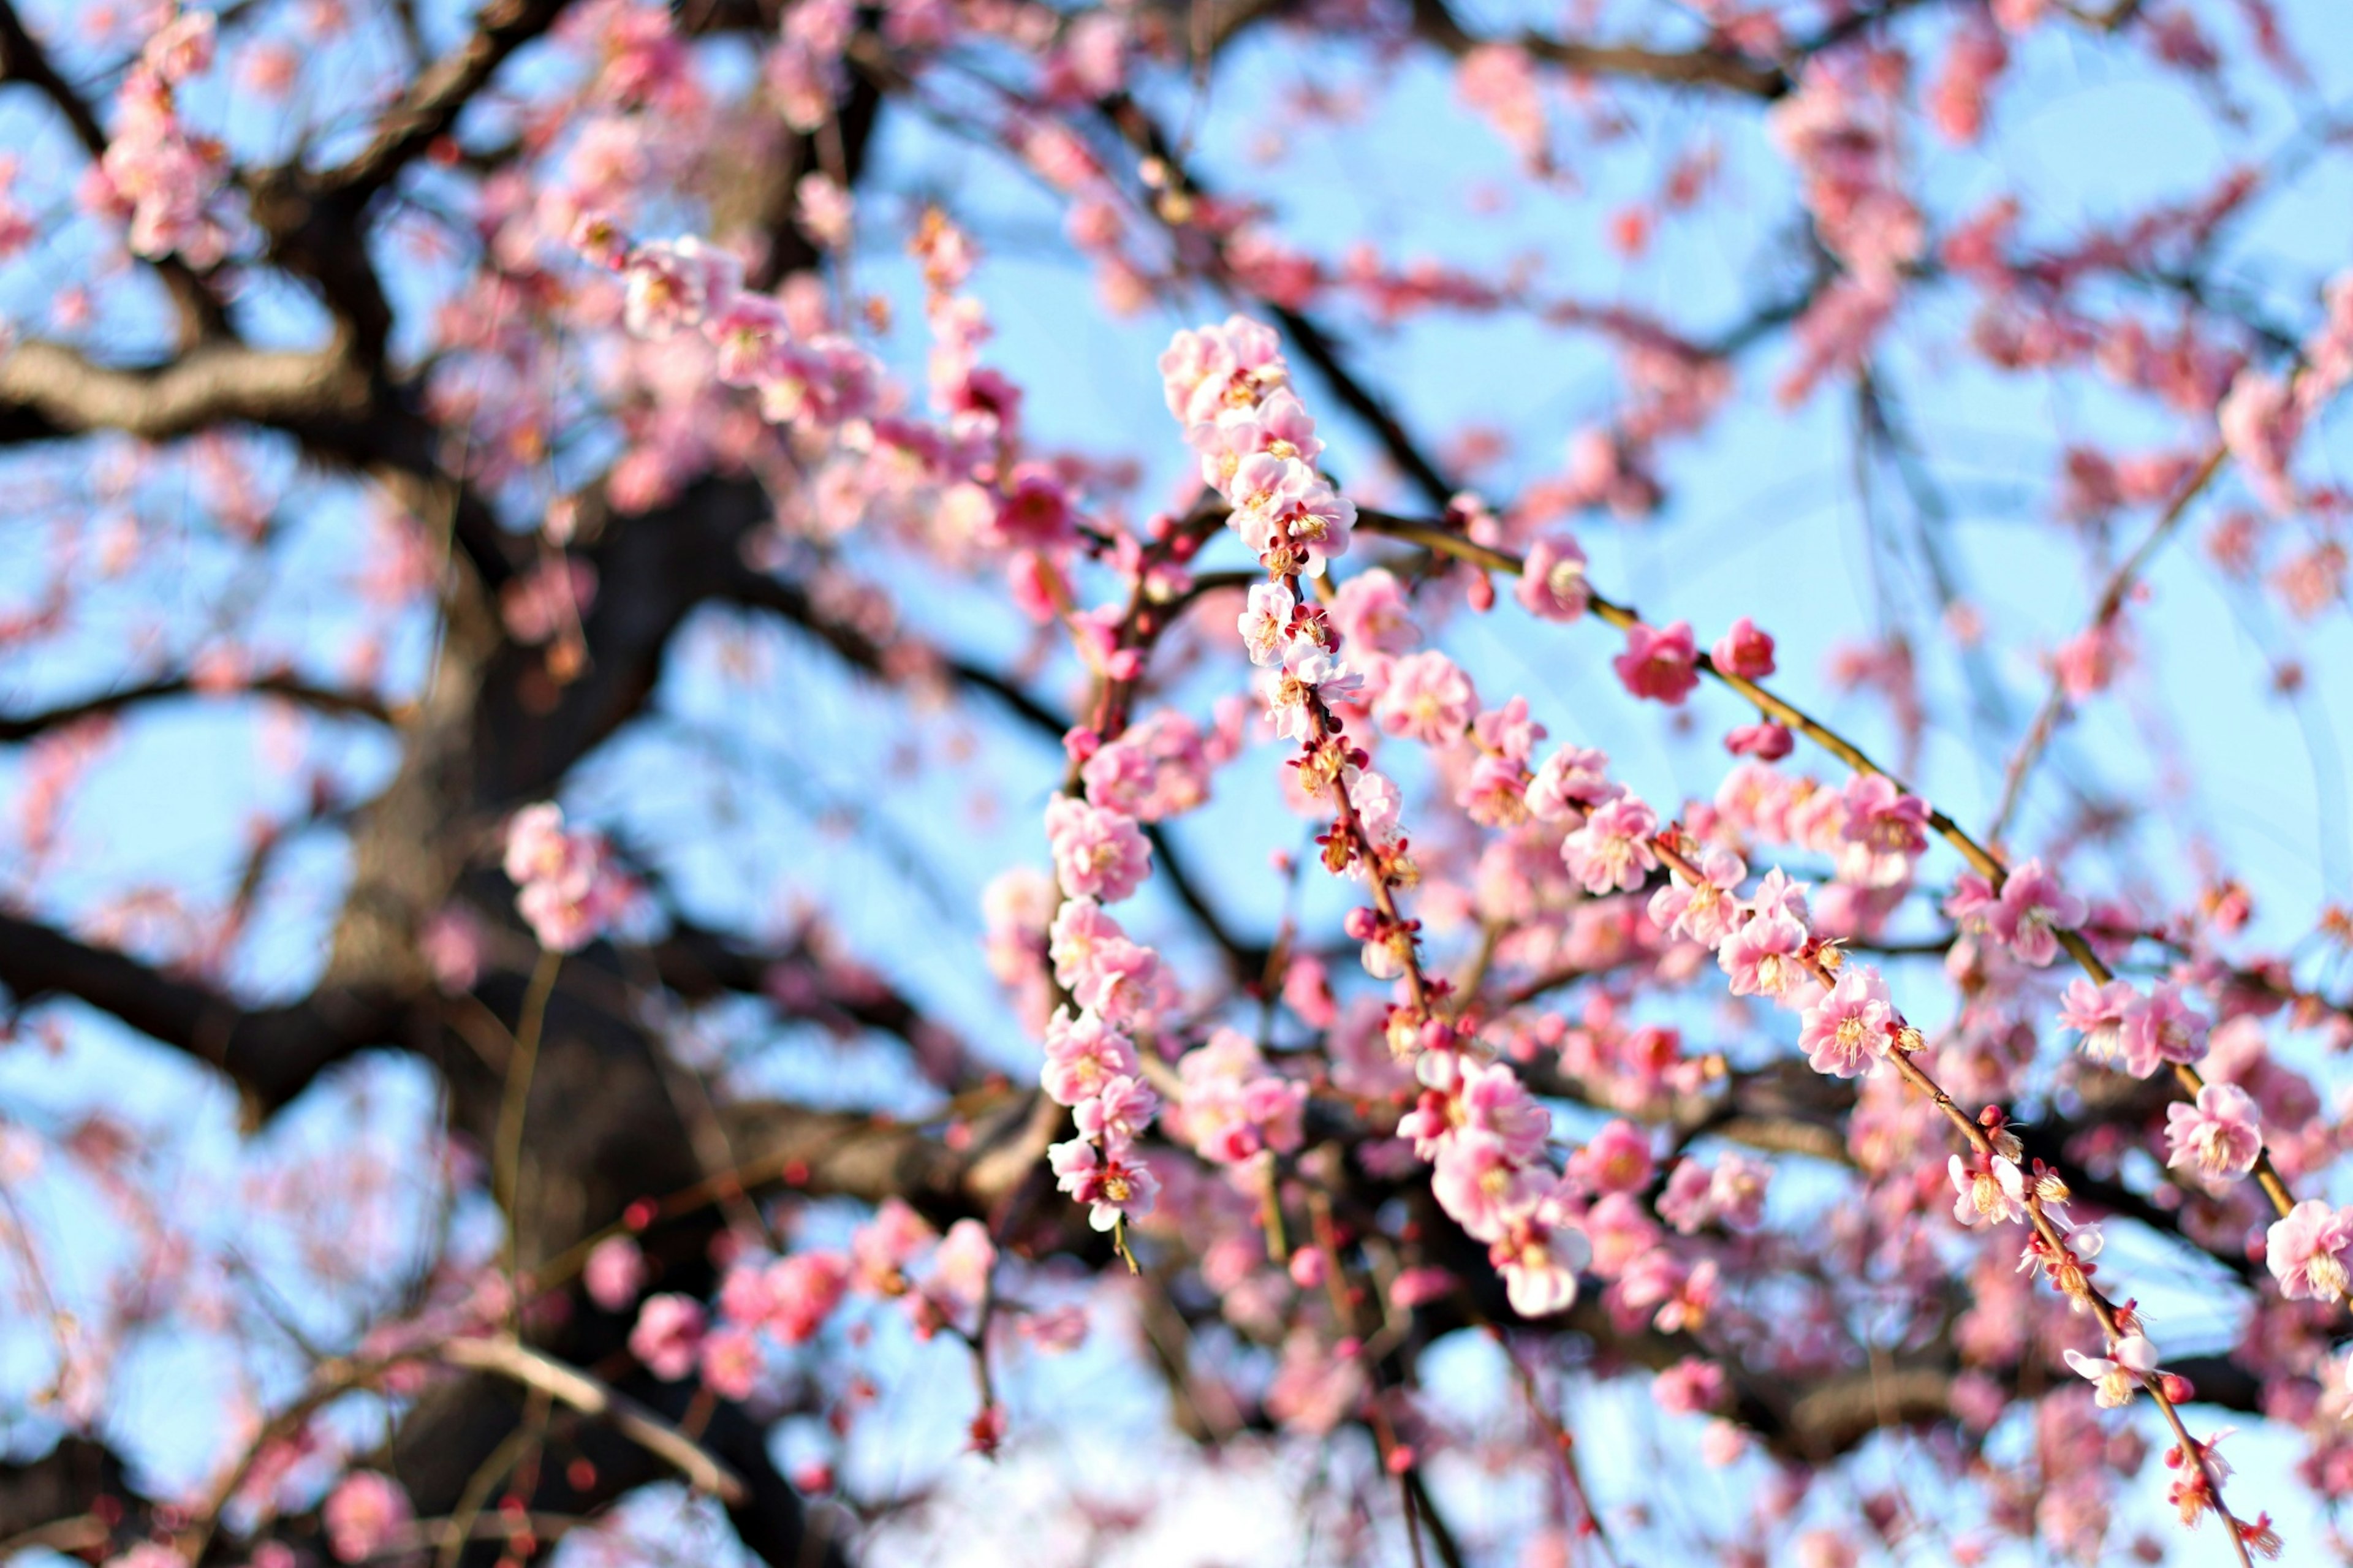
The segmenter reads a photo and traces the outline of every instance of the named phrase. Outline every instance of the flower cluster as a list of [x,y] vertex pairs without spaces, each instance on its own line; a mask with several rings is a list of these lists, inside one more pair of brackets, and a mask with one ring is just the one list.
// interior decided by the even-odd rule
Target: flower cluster
[[231,229],[216,209],[229,174],[227,153],[217,142],[190,133],[179,117],[174,89],[207,70],[214,58],[216,23],[210,12],[182,12],[152,37],[126,76],[118,99],[116,132],[91,174],[95,205],[128,218],[130,249],[142,257],[161,258],[176,252],[195,267],[209,268],[221,260],[230,247]]
[[618,867],[607,842],[595,832],[566,830],[560,805],[542,802],[518,812],[510,823],[502,863],[507,876],[519,887],[517,908],[545,949],[558,952],[575,952],[596,939],[626,913],[637,895],[633,882]]

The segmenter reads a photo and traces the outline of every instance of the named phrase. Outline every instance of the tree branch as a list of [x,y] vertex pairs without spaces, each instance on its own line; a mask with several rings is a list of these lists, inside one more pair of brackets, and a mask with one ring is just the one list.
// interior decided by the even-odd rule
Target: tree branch
[[21,742],[72,723],[117,712],[142,703],[185,696],[227,700],[253,696],[272,697],[337,716],[365,718],[384,724],[392,721],[388,710],[374,694],[315,687],[287,673],[271,673],[227,688],[199,687],[191,677],[174,677],[73,701],[43,711],[15,717],[0,715],[0,744]]

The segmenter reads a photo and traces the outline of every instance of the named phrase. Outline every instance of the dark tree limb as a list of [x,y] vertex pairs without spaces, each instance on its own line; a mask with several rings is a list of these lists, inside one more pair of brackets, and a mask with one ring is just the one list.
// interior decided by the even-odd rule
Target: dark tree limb
[[216,701],[250,697],[269,697],[339,717],[365,718],[380,723],[390,723],[390,713],[374,694],[317,687],[290,675],[280,673],[261,676],[234,687],[217,689],[201,688],[189,677],[174,677],[72,701],[39,712],[12,717],[0,714],[0,744],[25,742],[71,724],[112,714],[150,702],[191,696]]

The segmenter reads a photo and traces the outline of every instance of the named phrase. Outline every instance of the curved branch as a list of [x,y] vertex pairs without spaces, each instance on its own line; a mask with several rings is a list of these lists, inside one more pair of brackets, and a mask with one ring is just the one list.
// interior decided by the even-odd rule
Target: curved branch
[[0,744],[21,742],[65,726],[148,702],[185,696],[227,700],[248,696],[272,697],[339,716],[366,718],[384,724],[391,721],[390,712],[374,694],[315,687],[288,673],[264,675],[235,686],[217,689],[201,686],[191,677],[176,677],[88,698],[36,713],[15,717],[0,715]]

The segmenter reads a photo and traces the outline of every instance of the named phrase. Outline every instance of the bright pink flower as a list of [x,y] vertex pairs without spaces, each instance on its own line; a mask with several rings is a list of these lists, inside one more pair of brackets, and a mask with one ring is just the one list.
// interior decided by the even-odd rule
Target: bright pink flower
[[1794,738],[1790,731],[1777,722],[1761,721],[1728,731],[1724,739],[1725,750],[1736,756],[1752,756],[1767,763],[1786,758],[1794,749]]
[[2296,1204],[2287,1215],[2270,1225],[2266,1234],[2266,1263],[2286,1300],[2313,1299],[2334,1300],[2344,1297],[2348,1285],[2348,1269],[2339,1256],[2353,1240],[2353,1207],[2333,1210],[2320,1200],[2307,1199]]
[[1372,652],[1397,655],[1411,650],[1421,636],[1413,617],[1411,600],[1403,584],[1387,568],[1375,567],[1356,574],[1336,591],[1329,606],[1332,621],[1341,633],[1341,645],[1360,658]]
[[646,1299],[628,1340],[629,1352],[655,1376],[668,1382],[684,1379],[694,1370],[707,1319],[703,1308],[692,1299],[677,1293],[662,1293]]
[[1150,874],[1151,846],[1133,818],[1070,795],[1058,795],[1046,806],[1045,822],[1060,881],[1067,894],[1114,903],[1128,897]]
[[1111,1231],[1123,1216],[1141,1218],[1152,1214],[1159,1187],[1158,1180],[1142,1162],[1117,1155],[1107,1157],[1093,1143],[1079,1139],[1051,1145],[1047,1152],[1060,1189],[1080,1203],[1090,1205],[1090,1225],[1098,1231]]
[[996,541],[1006,547],[1048,550],[1068,543],[1075,538],[1074,513],[1067,488],[1050,468],[1039,463],[1025,463],[1016,468],[998,503],[992,530]]
[[1622,684],[1630,694],[1672,705],[1681,704],[1697,684],[1695,644],[1689,623],[1678,621],[1662,631],[1639,622],[1628,628],[1626,651],[1613,658],[1613,666]]
[[321,1512],[332,1554],[342,1563],[358,1563],[384,1550],[414,1519],[413,1508],[406,1492],[396,1481],[376,1470],[362,1469],[347,1475],[329,1496]]
[[2194,1106],[2176,1101],[2167,1107],[2168,1168],[2192,1170],[2210,1184],[2250,1172],[2261,1152],[2263,1140],[2259,1114],[2252,1098],[2237,1085],[2209,1081],[2199,1090]]
[[1269,1067],[1254,1041],[1236,1029],[1221,1028],[1179,1060],[1181,1134],[1207,1161],[1228,1165],[1243,1163],[1268,1147],[1285,1153],[1300,1146],[1307,1085],[1281,1077]]
[[648,1271],[641,1249],[631,1237],[611,1236],[595,1245],[584,1264],[583,1283],[591,1300],[608,1311],[619,1311],[635,1300],[645,1281]]
[[1841,1079],[1867,1075],[1887,1052],[1896,1016],[1879,972],[1866,965],[1852,965],[1839,975],[1837,983],[1820,1001],[1804,1011],[1800,1044],[1815,1071]]
[[1585,553],[1575,539],[1564,534],[1540,536],[1528,549],[1523,573],[1514,590],[1515,597],[1530,613],[1542,619],[1567,622],[1584,615],[1591,600]]
[[1711,660],[1720,671],[1752,680],[1762,680],[1775,672],[1775,642],[1771,636],[1757,628],[1748,616],[1739,617],[1711,649]]
[[1992,933],[2023,962],[2038,967],[2047,966],[2057,954],[2056,929],[2073,929],[2083,922],[2087,910],[2082,899],[2064,890],[2055,877],[2044,869],[2039,858],[2030,859],[2012,870],[2004,884],[1997,903],[1986,915]]
[[1579,827],[1567,836],[1561,846],[1561,857],[1570,873],[1589,893],[1598,896],[1614,889],[1639,889],[1658,861],[1649,841],[1659,826],[1655,812],[1638,797],[1624,795],[1597,806]]
[[1400,657],[1393,666],[1387,687],[1375,708],[1375,715],[1384,731],[1435,746],[1444,746],[1461,739],[1477,709],[1476,694],[1469,677],[1442,653],[1431,650]]
[[1101,1092],[1109,1081],[1139,1077],[1142,1069],[1132,1041],[1092,1012],[1082,1010],[1073,1018],[1068,1009],[1060,1009],[1049,1024],[1045,1044],[1047,1060],[1040,1079],[1048,1095],[1059,1104],[1073,1107]]

